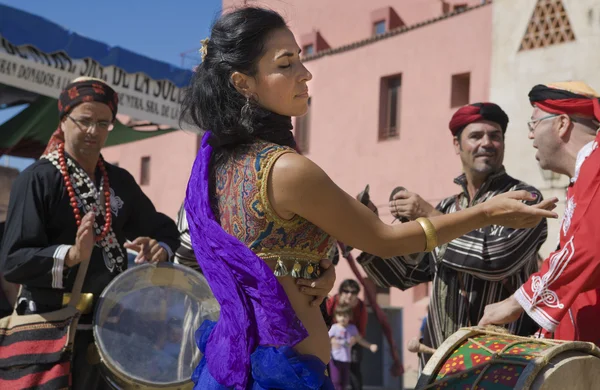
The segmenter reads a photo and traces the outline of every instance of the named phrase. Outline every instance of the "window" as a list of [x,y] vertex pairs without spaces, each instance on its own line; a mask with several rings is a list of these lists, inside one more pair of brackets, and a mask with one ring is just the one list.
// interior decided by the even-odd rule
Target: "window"
[[309,33],[303,34],[300,38],[300,45],[302,49],[302,55],[305,56],[315,55],[316,54],[323,50],[329,49],[330,48],[328,44],[323,37],[318,31],[313,31]]
[[150,156],[146,156],[141,158],[141,170],[140,181],[140,185],[149,185],[150,177]]
[[380,84],[380,115],[379,138],[380,141],[392,138],[397,138],[399,135],[400,122],[401,92],[401,75],[382,78]]
[[467,8],[468,7],[467,4],[456,4],[453,6],[453,10],[454,12],[461,11],[465,11]]
[[382,34],[386,32],[386,25],[385,20],[380,20],[382,21],[378,21],[373,24],[373,35],[377,35]]
[[451,87],[451,108],[460,107],[469,104],[470,80],[470,73],[464,73],[462,74],[457,74],[452,76]]
[[387,6],[373,10],[370,15],[369,23],[370,23],[369,27],[370,29],[369,33],[373,36],[379,35],[398,28],[404,27],[405,23],[395,11],[392,7]]
[[309,141],[310,123],[311,101],[311,97],[308,100],[308,109],[307,113],[303,116],[296,118],[295,137],[296,142],[298,147],[303,154],[307,154],[309,151]]
[[444,15],[448,14],[452,12],[456,12],[463,11],[467,10],[468,6],[468,3],[451,4],[446,1],[442,0],[441,0],[442,6],[442,12]]

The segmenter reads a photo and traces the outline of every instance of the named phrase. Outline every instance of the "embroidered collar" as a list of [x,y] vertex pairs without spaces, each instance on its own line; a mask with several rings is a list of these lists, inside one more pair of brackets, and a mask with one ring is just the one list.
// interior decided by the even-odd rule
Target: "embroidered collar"
[[573,185],[575,183],[579,175],[580,170],[586,158],[590,156],[593,151],[599,146],[596,140],[593,140],[588,143],[579,151],[577,155],[574,175],[570,181]]

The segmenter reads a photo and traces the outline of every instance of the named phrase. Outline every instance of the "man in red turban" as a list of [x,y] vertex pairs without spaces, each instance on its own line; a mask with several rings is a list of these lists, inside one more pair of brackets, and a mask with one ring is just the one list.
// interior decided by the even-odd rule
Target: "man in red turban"
[[[510,296],[537,268],[537,253],[547,236],[547,223],[543,221],[533,229],[509,229],[497,226],[492,226],[471,232],[429,253],[383,260],[372,256],[360,256],[359,261],[371,279],[383,287],[396,287],[404,290],[423,283],[433,282],[432,290],[426,325],[423,332],[423,344],[435,348],[461,327],[477,325],[485,306],[491,302],[498,302]],[[449,125],[456,153],[461,159],[464,173],[454,180],[462,188],[458,194],[448,197],[435,207],[416,193],[404,190],[395,194],[390,204],[391,213],[400,220],[414,220],[418,218],[450,213],[475,205],[499,194],[514,190],[526,190],[534,196],[532,203],[541,202],[541,194],[537,189],[509,176],[503,168],[504,146],[504,134],[507,128],[508,116],[498,105],[491,103],[474,103],[461,108],[453,115]],[[509,330],[514,334],[531,335],[537,328],[534,322],[524,315],[509,325]]]
[[600,103],[599,96],[592,88],[581,82],[567,82],[547,85],[536,85],[528,95],[534,108],[529,126],[529,136],[537,150],[536,157],[542,168],[567,175],[572,179],[568,188],[565,212],[561,223],[559,248],[544,261],[541,270],[533,275],[510,297],[502,302],[487,306],[481,324],[504,324],[512,321],[524,312],[546,331],[546,336],[564,340],[587,341],[600,345],[600,334],[597,323],[600,316],[600,156],[599,145]]

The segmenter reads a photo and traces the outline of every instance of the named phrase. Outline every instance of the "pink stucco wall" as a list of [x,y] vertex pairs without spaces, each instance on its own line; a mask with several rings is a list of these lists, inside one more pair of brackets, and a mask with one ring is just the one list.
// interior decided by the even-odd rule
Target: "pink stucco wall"
[[107,148],[102,151],[104,158],[111,163],[117,162],[119,166],[128,170],[134,177],[139,184],[140,182],[142,157],[150,156],[150,180],[148,185],[141,186],[146,195],[152,200],[157,209],[175,219],[181,203],[185,196],[185,190],[197,148],[197,135],[191,132],[179,131],[124,145]]
[[[297,37],[317,29],[331,47],[336,47],[364,39],[370,35],[372,29],[370,15],[372,11],[391,6],[406,25],[412,25],[428,19],[436,18],[442,15],[442,0],[329,0],[325,1],[321,0],[222,0],[223,8],[225,12],[229,9],[246,4],[250,6],[264,6],[276,10],[282,14]],[[466,4],[470,6],[481,4],[481,0],[445,0],[450,4]]]

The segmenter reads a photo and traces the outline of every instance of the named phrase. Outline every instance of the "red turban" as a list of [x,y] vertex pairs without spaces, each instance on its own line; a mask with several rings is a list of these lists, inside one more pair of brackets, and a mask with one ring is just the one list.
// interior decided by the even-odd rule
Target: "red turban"
[[509,120],[507,115],[497,104],[485,102],[486,103],[476,103],[461,107],[453,116],[449,124],[449,127],[454,137],[468,125],[475,122],[485,120],[497,123],[501,128],[504,134],[506,130]]
[[557,114],[576,115],[595,119],[600,121],[600,101],[596,92],[584,83],[578,82],[567,82],[547,85],[537,85],[530,91],[529,95],[530,103],[546,112],[553,114]]

